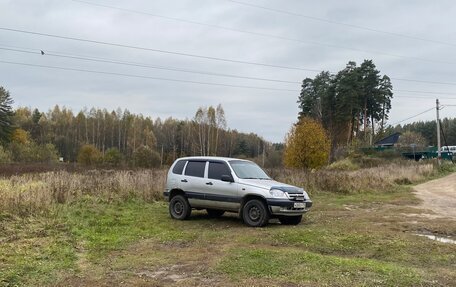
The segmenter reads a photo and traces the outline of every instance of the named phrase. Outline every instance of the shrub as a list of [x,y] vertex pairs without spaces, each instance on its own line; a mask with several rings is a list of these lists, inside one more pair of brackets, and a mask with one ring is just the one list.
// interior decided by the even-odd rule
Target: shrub
[[118,149],[116,148],[111,148],[107,150],[104,156],[103,161],[106,164],[111,166],[116,167],[120,165],[122,160],[122,155]]
[[39,145],[35,145],[34,149],[36,150],[36,161],[39,162],[49,162],[49,163],[53,162],[57,162],[59,157],[58,152],[55,146],[54,145],[49,143],[50,144]]
[[15,129],[11,135],[11,141],[17,143],[26,145],[27,144],[30,142],[30,135],[25,130],[18,128],[19,129]]
[[328,161],[330,150],[330,141],[324,129],[321,124],[314,120],[309,118],[302,118],[299,122],[292,127],[285,140],[284,163],[287,167],[298,168],[319,168],[326,164]]
[[4,149],[3,146],[0,145],[0,163],[2,164],[6,163],[10,163],[12,160],[12,156],[10,151]]
[[101,153],[95,146],[91,145],[83,145],[80,149],[78,154],[77,161],[81,164],[91,166],[89,165],[94,165],[100,162],[101,158]]
[[412,149],[411,145],[416,145],[414,146],[418,149],[423,149],[428,146],[428,143],[426,139],[421,133],[419,133],[411,131],[405,131],[405,132],[401,134],[399,139],[398,144],[402,149],[408,150]]
[[147,146],[142,146],[136,150],[133,155],[134,161],[135,166],[139,167],[148,168],[155,167],[159,167],[161,162],[160,158],[160,154]]
[[12,142],[9,147],[13,161],[18,162],[26,163],[37,162],[58,162],[58,152],[53,144],[49,144],[37,145],[35,142],[31,141],[25,144],[18,142]]
[[441,164],[442,165],[437,165],[437,163],[436,161],[436,166],[437,166],[439,171],[445,173],[447,173],[456,172],[456,166],[455,164],[448,161],[443,160]]
[[333,170],[339,170],[343,171],[358,170],[359,168],[359,167],[356,163],[352,162],[349,158],[347,158],[334,162],[330,165],[329,165],[328,169]]
[[383,165],[394,162],[395,161],[400,161],[401,158],[387,158],[372,156],[359,156],[355,157],[352,157],[351,160],[352,162],[362,168],[379,167],[377,166]]

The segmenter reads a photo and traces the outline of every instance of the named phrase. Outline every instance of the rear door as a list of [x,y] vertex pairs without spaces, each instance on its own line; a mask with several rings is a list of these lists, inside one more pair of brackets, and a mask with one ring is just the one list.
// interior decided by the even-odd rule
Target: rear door
[[181,188],[186,194],[190,204],[193,207],[205,207],[205,199],[204,201],[206,181],[205,178],[207,161],[203,160],[189,160],[186,165],[183,176],[181,178],[181,182],[180,184]]
[[213,208],[218,209],[230,210],[237,211],[240,206],[240,198],[238,188],[238,184],[234,182],[225,182],[221,180],[222,175],[228,175],[232,176],[231,170],[226,162],[220,161],[209,161],[207,170],[207,178],[205,184],[205,198],[208,205]]
[[187,160],[178,160],[174,165],[168,176],[168,188],[169,190],[174,189],[182,189],[182,185],[181,181],[183,176],[183,171],[185,166],[187,162]]

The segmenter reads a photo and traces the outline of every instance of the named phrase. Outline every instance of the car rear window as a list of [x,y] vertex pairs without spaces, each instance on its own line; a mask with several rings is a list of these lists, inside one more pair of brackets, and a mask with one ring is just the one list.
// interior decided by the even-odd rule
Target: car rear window
[[172,172],[175,174],[182,174],[184,166],[185,166],[186,161],[184,160],[179,160],[175,165],[173,168]]
[[221,180],[221,176],[224,175],[231,175],[231,172],[227,164],[220,162],[210,162],[209,165],[208,174],[208,178],[212,179]]
[[185,171],[185,175],[199,177],[204,177],[204,173],[206,162],[204,161],[189,161],[186,167]]

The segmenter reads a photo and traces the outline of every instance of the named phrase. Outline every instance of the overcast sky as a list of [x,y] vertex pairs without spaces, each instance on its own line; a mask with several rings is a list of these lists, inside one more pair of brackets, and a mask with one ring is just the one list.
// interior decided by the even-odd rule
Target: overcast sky
[[[82,42],[0,30],[0,48],[12,48],[35,53],[25,53],[0,49],[0,61],[5,61],[190,81],[265,88],[259,89],[208,85],[60,70],[0,63],[0,85],[9,90],[17,106],[27,106],[45,111],[57,104],[78,111],[86,106],[113,109],[120,107],[155,118],[159,117],[192,118],[198,107],[221,104],[225,109],[228,127],[245,132],[254,132],[273,142],[281,142],[297,116],[298,110],[296,101],[300,90],[300,82],[307,77],[314,77],[319,70],[340,71],[350,59],[360,64],[364,59],[372,59],[381,73],[393,78],[394,96],[389,123],[395,123],[435,106],[436,95],[404,91],[420,91],[438,93],[442,103],[456,105],[456,29],[456,6],[454,1],[366,1],[238,0],[244,2],[308,16],[304,17],[248,6],[225,0],[133,0],[129,1],[87,0],[92,3],[118,7],[143,13],[90,5],[69,0],[0,0],[0,27],[93,40],[152,49],[280,66],[303,68],[297,70],[212,60],[158,52]],[[208,75],[87,61],[53,56],[61,54],[139,63],[144,65],[286,81],[290,83]],[[431,111],[405,122],[434,119],[436,111]],[[442,116],[455,117],[456,107],[448,106],[441,111]],[[398,79],[407,79],[448,83],[437,84],[402,81]],[[400,36],[352,27],[361,27],[409,36]],[[205,23],[210,26],[194,24],[189,22]],[[325,22],[313,18],[330,20]]]

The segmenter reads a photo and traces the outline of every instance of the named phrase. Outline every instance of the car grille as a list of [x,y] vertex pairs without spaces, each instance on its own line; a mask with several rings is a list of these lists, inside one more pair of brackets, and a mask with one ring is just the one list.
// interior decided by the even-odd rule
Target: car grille
[[304,194],[300,193],[288,193],[288,195],[291,200],[298,201],[304,201]]

